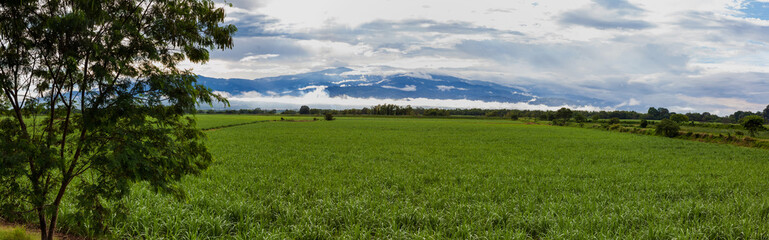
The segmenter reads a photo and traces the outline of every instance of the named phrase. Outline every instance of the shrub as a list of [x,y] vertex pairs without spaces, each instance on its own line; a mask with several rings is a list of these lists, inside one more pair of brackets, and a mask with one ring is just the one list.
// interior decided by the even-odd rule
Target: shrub
[[333,115],[334,114],[328,113],[326,113],[324,117],[325,120],[330,121],[334,120],[335,119]]
[[640,125],[641,128],[646,128],[648,125],[648,121],[646,119],[642,119]]
[[736,131],[735,134],[739,136],[743,136],[744,134],[744,132],[740,131]]
[[609,123],[610,125],[619,124],[620,122],[619,118],[613,117],[615,118],[611,118],[609,121]]
[[678,132],[680,128],[677,123],[669,119],[663,119],[663,120],[658,123],[660,124],[657,124],[656,131],[658,135],[661,135],[672,138],[678,136]]

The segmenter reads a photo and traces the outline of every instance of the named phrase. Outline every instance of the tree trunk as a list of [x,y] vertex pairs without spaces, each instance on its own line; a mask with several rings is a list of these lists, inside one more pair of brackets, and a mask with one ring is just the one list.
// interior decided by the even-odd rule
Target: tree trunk
[[44,240],[49,240],[49,238],[47,236],[47,231],[45,215],[44,208],[43,206],[39,206],[37,212],[38,212],[39,224],[39,228],[41,232],[41,239]]

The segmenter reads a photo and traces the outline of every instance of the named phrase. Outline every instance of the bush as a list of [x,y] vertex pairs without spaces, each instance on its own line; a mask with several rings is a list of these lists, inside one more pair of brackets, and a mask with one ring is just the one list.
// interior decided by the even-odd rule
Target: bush
[[324,117],[325,120],[330,121],[334,120],[335,119],[333,115],[334,114],[328,113],[326,113]]
[[609,123],[610,125],[619,124],[620,122],[619,118],[613,117],[615,118],[611,118],[609,121]]
[[641,128],[646,128],[648,125],[648,121],[646,119],[642,119],[640,125]]
[[656,131],[658,135],[661,135],[672,138],[678,136],[678,132],[680,128],[677,123],[669,119],[663,119],[663,120],[658,123],[660,124],[657,124]]

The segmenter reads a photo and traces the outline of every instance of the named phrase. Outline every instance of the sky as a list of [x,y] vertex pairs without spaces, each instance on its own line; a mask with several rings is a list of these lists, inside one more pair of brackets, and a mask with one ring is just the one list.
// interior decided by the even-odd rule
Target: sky
[[211,52],[211,61],[203,65],[187,64],[195,73],[209,77],[249,79],[303,73],[337,67],[348,67],[371,74],[393,71],[436,73],[564,94],[574,93],[622,103],[614,107],[642,109],[652,106],[666,107],[675,112],[708,112],[726,115],[738,110],[761,111],[769,101],[769,0],[660,0],[553,0],[549,1],[497,0],[456,1],[452,0],[326,0],[267,0],[263,1],[229,0],[220,4],[227,12],[226,23],[238,26],[232,50]]

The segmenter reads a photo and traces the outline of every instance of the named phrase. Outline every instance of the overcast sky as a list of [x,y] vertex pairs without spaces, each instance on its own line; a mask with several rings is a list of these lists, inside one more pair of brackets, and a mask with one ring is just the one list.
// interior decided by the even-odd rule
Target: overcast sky
[[769,1],[693,0],[628,1],[622,0],[565,0],[561,1],[501,0],[484,1],[352,0],[327,1],[309,0],[276,0],[260,1],[234,0],[231,7],[226,7],[227,22],[238,26],[234,50],[213,52],[210,63],[192,66],[199,75],[226,78],[254,78],[301,73],[343,66],[375,74],[384,69],[448,74],[465,78],[567,93],[577,92],[588,96],[620,102],[634,107],[664,106],[678,112],[694,111],[727,114],[737,110],[762,110],[769,102]]

